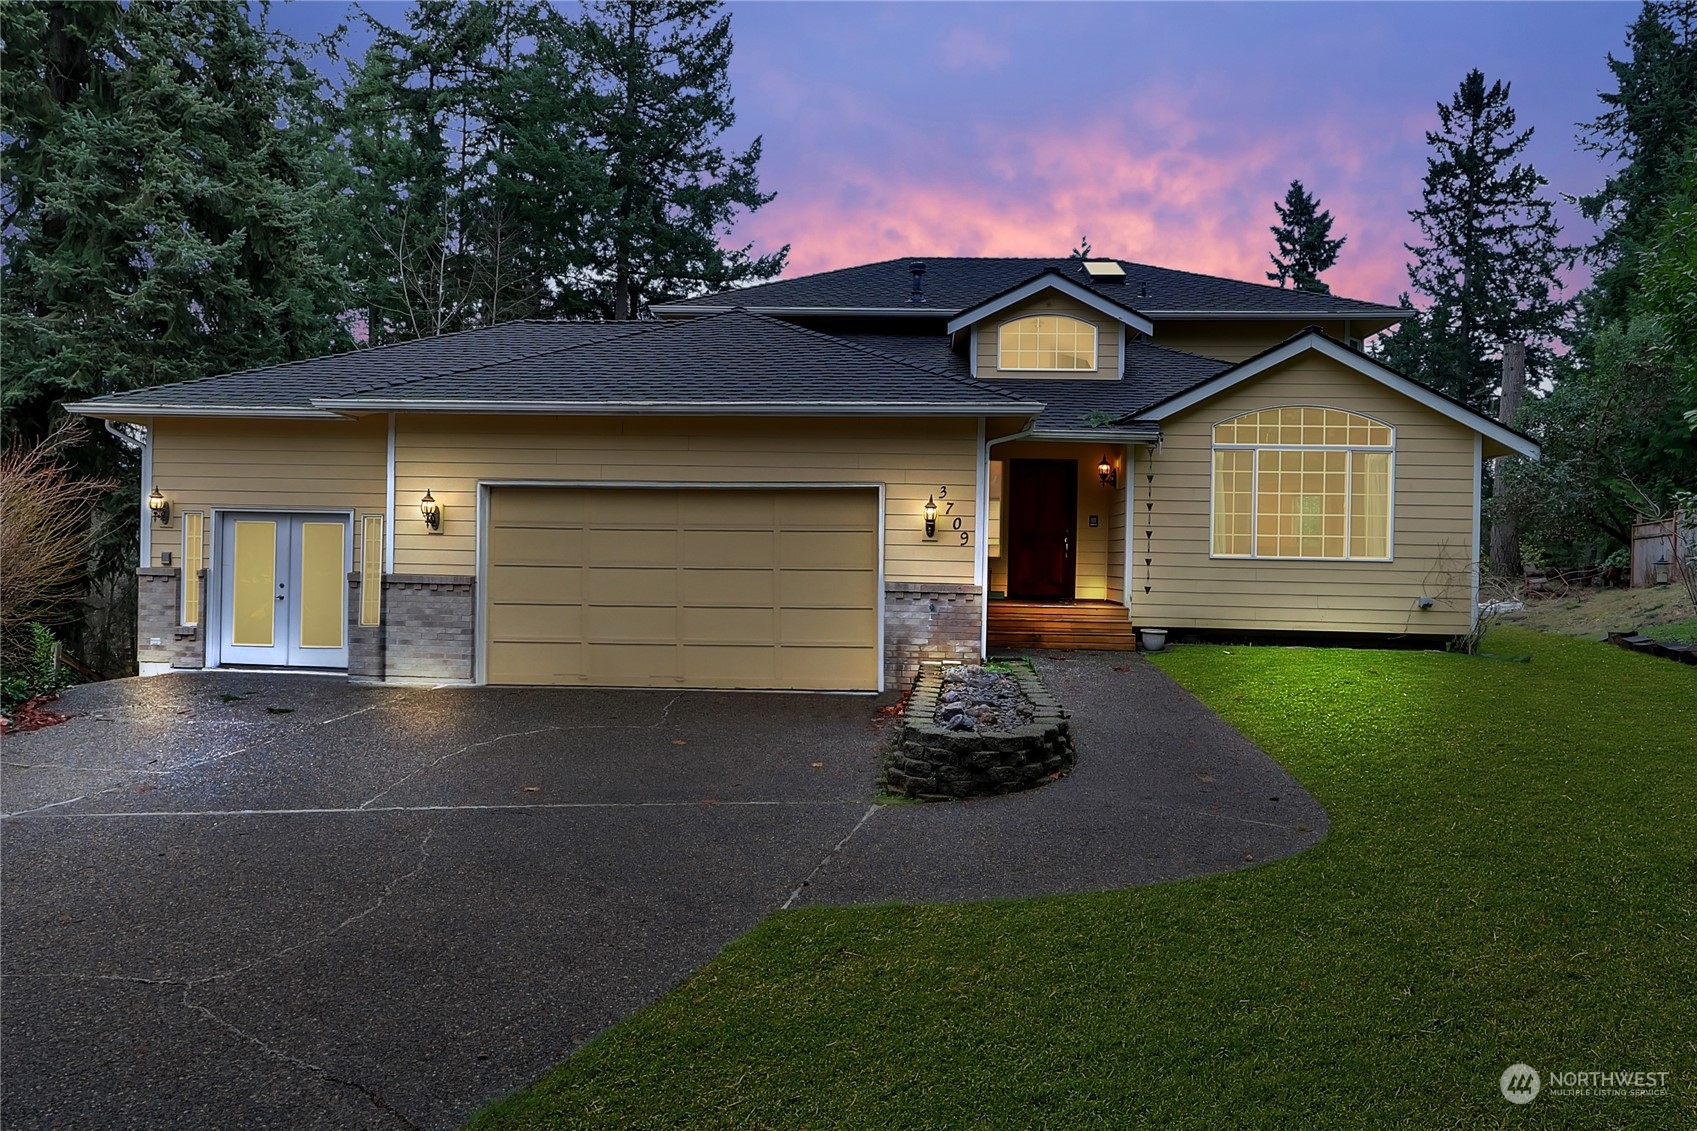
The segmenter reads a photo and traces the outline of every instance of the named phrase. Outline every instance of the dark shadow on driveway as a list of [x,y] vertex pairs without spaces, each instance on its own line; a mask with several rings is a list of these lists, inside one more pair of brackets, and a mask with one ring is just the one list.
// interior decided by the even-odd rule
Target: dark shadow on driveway
[[1041,672],[1073,714],[1081,762],[1075,775],[1031,794],[964,805],[871,807],[879,700],[843,696],[360,687],[332,678],[236,673],[185,674],[78,688],[64,699],[70,723],[6,740],[0,784],[4,864],[0,1108],[9,1127],[452,1127],[671,987],[776,908],[790,904],[980,898],[1119,887],[1234,867],[1298,850],[1324,831],[1320,808],[1267,758],[1146,663],[1119,655],[1040,659]]

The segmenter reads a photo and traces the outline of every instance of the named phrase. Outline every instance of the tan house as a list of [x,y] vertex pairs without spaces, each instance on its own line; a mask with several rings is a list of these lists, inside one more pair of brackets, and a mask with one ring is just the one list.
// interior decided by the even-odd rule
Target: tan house
[[666,305],[640,323],[518,323],[110,396],[71,406],[71,411],[145,428],[139,653],[143,671],[245,665],[346,670],[352,678],[529,684],[872,690],[902,685],[924,658],[977,658],[999,644],[1131,647],[1133,626],[1213,634],[1318,633],[1436,640],[1465,630],[1475,618],[1482,462],[1506,453],[1538,454],[1532,441],[1374,362],[1359,341],[1397,322],[1398,308],[1110,260],[944,259],[877,263]]

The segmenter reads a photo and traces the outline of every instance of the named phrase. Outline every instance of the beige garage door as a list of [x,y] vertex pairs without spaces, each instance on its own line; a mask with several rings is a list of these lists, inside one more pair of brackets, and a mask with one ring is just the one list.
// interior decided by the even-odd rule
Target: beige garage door
[[487,599],[488,633],[487,679],[490,683],[722,688],[873,690],[879,685],[877,493],[870,490],[693,490],[500,487],[491,490]]

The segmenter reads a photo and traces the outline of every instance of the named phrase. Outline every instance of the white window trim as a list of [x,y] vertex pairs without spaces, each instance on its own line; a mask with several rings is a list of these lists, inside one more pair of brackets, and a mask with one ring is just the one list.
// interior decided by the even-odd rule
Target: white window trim
[[[1389,563],[1395,561],[1396,428],[1387,422],[1356,411],[1332,406],[1306,405],[1299,406],[1283,405],[1268,408],[1310,407],[1329,408],[1368,420],[1390,430],[1391,439],[1388,445],[1362,445],[1226,443],[1211,442],[1209,450],[1210,465],[1208,538],[1210,559],[1240,561],[1292,562],[1342,562]],[[1385,556],[1354,556],[1349,551],[1352,533],[1352,502],[1354,462],[1352,453],[1345,474],[1344,513],[1345,527],[1343,536],[1345,552],[1342,556],[1286,555],[1262,555],[1258,552],[1260,451],[1331,451],[1381,453],[1389,455],[1387,475],[1387,552]],[[1215,537],[1218,468],[1214,453],[1223,449],[1255,452],[1251,465],[1252,479],[1250,501],[1250,552],[1246,554],[1219,553],[1214,549]],[[1211,440],[1217,426],[1263,410],[1241,412],[1214,422],[1208,427]]]
[[[1099,329],[1095,324],[1073,315],[1062,313],[1035,312],[1021,315],[998,324],[997,331],[997,367],[999,372],[1035,372],[1068,374],[1100,372],[1099,341],[1100,336]],[[1008,327],[1023,321],[1044,317],[1064,319],[1086,327],[1091,331],[1091,365],[1087,368],[1055,368],[1036,366],[1010,366],[1003,364],[1006,350],[1005,341],[1005,332]]]

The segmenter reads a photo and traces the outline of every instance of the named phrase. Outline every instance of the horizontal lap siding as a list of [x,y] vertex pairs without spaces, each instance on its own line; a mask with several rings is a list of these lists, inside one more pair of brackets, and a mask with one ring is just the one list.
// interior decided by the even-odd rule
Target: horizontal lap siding
[[[1311,357],[1294,363],[1204,403],[1163,425],[1163,443],[1154,457],[1139,449],[1133,571],[1133,620],[1144,626],[1297,630],[1314,628],[1375,633],[1455,633],[1466,629],[1472,612],[1474,433],[1328,359]],[[1211,425],[1247,411],[1294,405],[1315,405],[1353,410],[1382,420],[1396,427],[1393,515],[1393,562],[1210,559]],[[1433,610],[1416,610],[1416,600],[1424,594],[1437,599]]]
[[[379,416],[346,421],[156,420],[152,430],[154,481],[171,504],[171,524],[153,527],[153,563],[161,552],[174,552],[174,565],[184,566],[182,514],[236,509],[353,510],[358,515],[384,512],[386,491],[386,419]],[[353,537],[359,538],[362,525],[356,520]]]
[[1096,371],[1071,370],[1053,373],[1024,370],[1008,370],[1007,377],[1041,379],[1048,377],[1075,379],[1097,377],[1118,380],[1121,322],[1067,296],[1051,293],[1033,298],[999,313],[978,325],[978,373],[981,377],[998,376],[999,351],[998,328],[1003,323],[1034,314],[1066,315],[1092,324],[1097,328],[1098,366]]
[[1319,325],[1325,333],[1341,341],[1345,336],[1345,324],[1341,321],[1323,322],[1313,319],[1299,319],[1288,321],[1157,321],[1151,339],[1156,345],[1232,362],[1242,361],[1274,347],[1310,325]]
[[[973,420],[460,417],[404,416],[398,418],[396,448],[396,572],[470,575],[476,568],[476,489],[479,481],[516,480],[593,483],[886,484],[886,581],[972,583],[974,545],[961,545],[951,518],[962,516],[962,529],[973,533],[977,423]],[[943,486],[956,506],[952,515],[940,514],[937,540],[924,540],[922,507]],[[430,535],[416,519],[416,502],[427,488],[444,507],[443,533]]]

